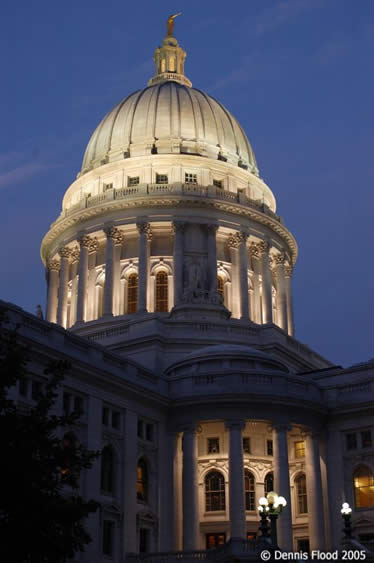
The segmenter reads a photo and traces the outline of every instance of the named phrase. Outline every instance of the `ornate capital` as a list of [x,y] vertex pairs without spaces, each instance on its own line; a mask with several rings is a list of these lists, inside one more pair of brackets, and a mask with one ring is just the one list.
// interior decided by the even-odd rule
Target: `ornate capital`
[[51,260],[47,262],[47,267],[49,271],[55,270],[53,271],[59,271],[60,269],[60,262],[57,260]]
[[81,248],[89,248],[92,240],[92,238],[86,235],[84,235],[78,239],[78,242]]
[[111,226],[104,229],[106,236],[114,241],[114,244],[118,244],[116,245],[122,244],[123,240],[123,234],[120,229],[119,229],[115,227]]
[[286,259],[286,255],[284,252],[280,252],[279,254],[274,255],[273,259],[275,263],[276,266],[284,264]]
[[239,248],[240,245],[242,241],[241,240],[240,234],[237,232],[236,233],[230,234],[227,240],[227,245],[228,243],[229,248]]
[[71,249],[67,247],[60,248],[58,252],[62,259],[63,258],[68,258],[70,257],[72,253]]
[[270,243],[267,241],[263,241],[259,242],[257,246],[258,246],[259,252],[261,256],[269,252],[270,248]]
[[79,260],[80,255],[80,251],[78,246],[76,246],[72,251],[71,255],[72,259],[72,262],[75,262]]
[[286,265],[285,268],[285,277],[287,278],[291,278],[292,276],[293,269],[292,266],[288,265]]
[[260,253],[259,249],[258,244],[252,243],[251,244],[249,247],[249,251],[251,256],[255,258],[259,258],[260,254]]
[[137,223],[137,227],[139,232],[139,234],[145,234],[147,238],[148,242],[152,240],[152,231],[151,226],[149,223],[145,222],[140,222],[142,223]]

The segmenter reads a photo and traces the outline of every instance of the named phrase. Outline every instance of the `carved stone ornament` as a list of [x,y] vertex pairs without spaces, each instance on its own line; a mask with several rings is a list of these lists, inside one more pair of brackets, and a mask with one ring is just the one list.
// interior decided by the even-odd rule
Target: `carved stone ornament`
[[252,244],[249,247],[249,252],[251,256],[255,258],[259,258],[260,253],[258,245],[254,243],[250,243]]
[[70,248],[66,247],[63,247],[58,251],[61,258],[68,258],[70,257],[72,252]]
[[238,248],[240,244],[241,243],[240,238],[237,233],[233,234],[230,234],[227,241],[229,248]]
[[141,222],[143,223],[137,223],[137,227],[139,232],[139,234],[145,234],[147,238],[148,242],[152,240],[152,230],[150,224],[146,222]]
[[274,255],[273,259],[275,263],[275,265],[282,265],[285,263],[286,257],[285,253],[283,252],[280,253],[275,255]]
[[292,266],[286,265],[285,268],[285,276],[286,278],[290,278],[292,277],[292,273],[293,269]]
[[47,267],[49,271],[55,270],[53,271],[59,271],[60,269],[60,262],[57,260],[50,260],[49,262],[48,260]]
[[123,233],[117,228],[112,226],[105,229],[104,230],[106,236],[114,241],[114,244],[122,244],[123,240]]
[[265,241],[260,241],[262,242],[259,242],[257,246],[258,246],[259,251],[260,255],[263,255],[269,251],[270,247],[270,246],[269,242]]
[[71,255],[72,259],[72,262],[75,262],[79,260],[80,252],[79,247],[76,246],[72,251]]
[[207,304],[222,305],[223,301],[221,297],[216,290],[209,290],[206,272],[206,263],[203,257],[189,256],[185,259],[184,270],[184,275],[185,285],[183,294],[181,299],[183,303],[202,304]]

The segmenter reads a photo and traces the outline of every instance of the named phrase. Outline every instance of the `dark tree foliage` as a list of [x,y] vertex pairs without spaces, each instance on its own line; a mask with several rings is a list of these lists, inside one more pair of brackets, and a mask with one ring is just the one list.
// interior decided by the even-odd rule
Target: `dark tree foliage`
[[57,397],[58,388],[70,366],[66,361],[53,362],[44,371],[44,382],[37,400],[27,409],[17,409],[13,401],[8,398],[8,389],[29,376],[29,350],[20,342],[16,327],[11,327],[4,313],[0,310],[0,443],[1,447],[0,468],[0,561],[8,563],[58,563],[74,556],[77,551],[81,551],[91,539],[84,527],[84,518],[97,510],[98,504],[91,500],[85,500],[78,493],[80,471],[84,468],[89,468],[98,453],[89,451],[76,441],[69,431],[76,424],[79,414],[58,416],[51,413]]

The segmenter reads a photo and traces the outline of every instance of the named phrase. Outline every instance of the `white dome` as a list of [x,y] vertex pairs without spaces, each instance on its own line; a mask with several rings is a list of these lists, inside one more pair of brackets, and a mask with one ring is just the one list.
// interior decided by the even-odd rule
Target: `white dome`
[[246,136],[237,121],[228,110],[212,97],[201,91],[172,80],[168,80],[135,92],[128,96],[106,115],[93,134],[87,146],[82,165],[82,174],[107,162],[122,158],[153,154],[188,153],[227,161],[245,168],[258,175],[254,153]]

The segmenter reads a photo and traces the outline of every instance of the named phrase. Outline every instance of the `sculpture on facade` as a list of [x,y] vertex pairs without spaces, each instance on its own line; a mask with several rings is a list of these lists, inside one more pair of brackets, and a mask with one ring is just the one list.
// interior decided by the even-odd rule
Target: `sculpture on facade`
[[167,21],[167,36],[173,36],[174,26],[174,19],[182,14],[181,13],[181,12],[170,16],[169,17]]

